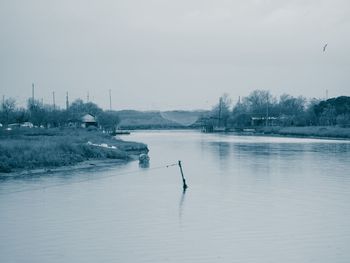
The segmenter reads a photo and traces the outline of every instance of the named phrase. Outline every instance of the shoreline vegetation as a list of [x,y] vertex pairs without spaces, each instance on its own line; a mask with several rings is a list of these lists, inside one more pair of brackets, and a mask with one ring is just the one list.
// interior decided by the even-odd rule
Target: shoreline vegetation
[[302,96],[296,97],[287,94],[283,94],[278,98],[274,96],[267,90],[255,90],[246,97],[240,98],[234,106],[228,94],[224,94],[219,98],[219,102],[215,105],[210,113],[203,117],[200,121],[204,131],[209,132],[213,132],[223,130],[252,130],[275,134],[287,135],[333,137],[349,137],[346,128],[350,128],[350,97],[346,96],[341,96],[324,100],[316,99],[308,99]]
[[312,138],[323,139],[346,140],[350,140],[350,128],[337,127],[327,126],[313,126],[301,127],[289,126],[285,127],[279,126],[269,126],[265,127],[260,127],[249,129],[242,130],[242,129],[227,131],[239,135],[267,136],[289,137],[292,138]]
[[[0,129],[0,173],[8,173],[44,169],[49,170],[61,167],[74,166],[78,164],[82,164],[86,161],[104,161],[113,160],[113,163],[135,159],[139,154],[148,152],[147,145],[142,143],[125,141],[102,132],[95,129],[69,128],[52,128],[48,129],[36,128],[22,128],[18,129],[8,130]],[[97,162],[92,162],[91,166],[95,166]]]
[[322,138],[329,139],[346,139],[346,140],[350,139],[350,128],[339,127],[327,126],[319,126],[289,127],[271,126],[267,126],[269,127],[264,127],[257,130],[257,134],[268,135],[272,135],[292,137]]

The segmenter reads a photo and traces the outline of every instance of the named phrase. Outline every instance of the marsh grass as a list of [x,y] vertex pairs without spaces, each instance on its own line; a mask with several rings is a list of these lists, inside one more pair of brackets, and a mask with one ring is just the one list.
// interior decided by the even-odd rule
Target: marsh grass
[[346,128],[334,126],[316,126],[294,127],[285,127],[273,126],[271,127],[263,127],[260,131],[265,133],[266,134],[276,134],[288,136],[303,136],[307,137],[311,136],[316,137],[339,138],[343,138],[345,139],[350,138],[350,128]]
[[[7,131],[2,130],[0,133],[0,172],[10,172],[17,169],[31,169],[62,166],[73,165],[86,160],[95,159],[121,159],[126,160],[130,158],[130,154],[147,151],[147,146],[141,143],[121,141],[110,136],[97,131],[89,131],[81,129],[65,129],[61,130],[57,129],[46,130],[40,129],[17,129],[19,130]],[[100,144],[104,143],[118,148],[115,149],[100,147],[87,144],[89,141],[95,144]]]

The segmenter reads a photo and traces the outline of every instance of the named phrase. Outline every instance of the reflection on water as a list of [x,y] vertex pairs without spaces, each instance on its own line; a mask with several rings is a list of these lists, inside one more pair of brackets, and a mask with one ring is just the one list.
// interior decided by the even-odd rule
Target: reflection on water
[[[147,167],[140,167],[137,161],[103,169],[92,169],[73,172],[49,173],[43,175],[12,178],[0,181],[0,262],[213,262],[349,262],[350,227],[348,223],[350,216],[350,179],[349,175],[350,143],[346,141],[205,134],[189,131],[134,132],[127,139],[144,142],[149,145],[152,163]],[[176,162],[181,159],[189,189],[182,193],[182,179],[178,166],[165,166]]]
[[148,162],[139,162],[139,166],[140,168],[144,168],[145,169],[150,167],[150,163]]
[[181,223],[181,221],[184,207],[185,197],[187,189],[188,188],[184,188],[182,192],[181,197],[179,204],[179,219]]

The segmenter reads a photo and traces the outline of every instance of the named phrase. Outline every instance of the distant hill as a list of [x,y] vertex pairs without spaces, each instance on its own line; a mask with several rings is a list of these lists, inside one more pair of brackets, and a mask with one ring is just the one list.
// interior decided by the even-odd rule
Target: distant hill
[[185,128],[190,126],[198,120],[206,111],[167,111],[163,112],[157,111],[147,111],[125,110],[117,111],[120,120],[119,127],[122,129],[155,129],[178,128]]
[[197,120],[205,114],[208,112],[206,111],[201,110],[195,111],[186,111],[179,110],[175,111],[167,111],[161,112],[161,116],[166,119],[177,123],[184,126],[190,126],[197,122]]
[[166,119],[161,116],[160,112],[152,111],[146,111],[126,110],[118,111],[117,112],[120,119],[119,127],[123,129],[146,129],[169,128],[179,128],[182,126],[176,122]]

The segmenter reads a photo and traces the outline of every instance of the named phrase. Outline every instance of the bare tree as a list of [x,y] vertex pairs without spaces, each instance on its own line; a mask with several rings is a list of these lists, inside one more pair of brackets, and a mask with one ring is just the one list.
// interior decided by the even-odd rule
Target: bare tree
[[30,116],[30,120],[34,125],[39,126],[43,124],[46,117],[46,113],[44,109],[43,104],[38,100],[29,99],[28,102],[28,108]]
[[5,124],[9,124],[10,122],[14,120],[14,114],[16,107],[16,103],[15,99],[11,98],[5,99],[2,105],[1,117],[1,121]]
[[291,115],[295,116],[300,114],[304,112],[306,107],[306,98],[300,96],[296,98],[292,96],[287,94],[280,95],[280,99],[278,105],[280,115],[281,114],[287,115]]
[[243,98],[243,104],[244,106],[250,113],[258,115],[264,115],[264,117],[268,110],[270,113],[273,109],[273,107],[276,103],[276,99],[271,95],[270,91],[264,90],[254,90],[254,91],[250,93],[248,97]]
[[97,117],[98,122],[101,127],[107,131],[112,132],[116,129],[120,121],[119,117],[117,113],[113,111],[103,111],[102,113],[101,111]]
[[221,127],[225,127],[227,126],[227,122],[229,118],[231,113],[230,108],[231,110],[232,101],[229,96],[229,95],[225,93],[219,98],[219,102],[213,108],[211,112],[212,118],[217,119],[217,126]]
[[96,116],[103,111],[102,110],[101,108],[100,108],[95,104],[91,102],[85,103],[81,99],[77,99],[69,106],[68,111],[69,119],[72,121],[80,121],[82,116],[86,114],[90,114],[94,116]]

